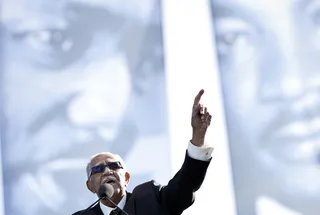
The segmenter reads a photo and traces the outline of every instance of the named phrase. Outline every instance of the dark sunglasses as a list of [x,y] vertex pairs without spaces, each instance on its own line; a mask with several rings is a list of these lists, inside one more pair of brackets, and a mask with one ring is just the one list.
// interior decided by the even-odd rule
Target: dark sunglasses
[[109,162],[106,164],[102,164],[92,167],[91,170],[89,177],[91,177],[93,174],[100,173],[104,172],[106,167],[107,167],[112,170],[116,170],[121,169],[123,168],[120,162],[118,161],[116,162]]

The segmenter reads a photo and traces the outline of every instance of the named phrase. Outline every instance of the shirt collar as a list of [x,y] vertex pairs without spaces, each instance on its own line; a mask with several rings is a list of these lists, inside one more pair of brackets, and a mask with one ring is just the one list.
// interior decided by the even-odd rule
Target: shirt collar
[[[111,211],[115,209],[116,208],[109,207],[100,202],[99,201],[100,207],[104,215],[108,215],[112,212]],[[118,207],[121,209],[123,209],[125,205],[127,196],[126,193],[122,198],[118,204]]]

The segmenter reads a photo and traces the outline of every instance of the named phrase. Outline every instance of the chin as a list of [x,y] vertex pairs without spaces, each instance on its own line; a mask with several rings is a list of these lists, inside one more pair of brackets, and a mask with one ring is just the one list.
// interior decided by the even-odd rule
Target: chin
[[114,194],[118,194],[122,193],[121,189],[118,187],[114,187]]
[[114,190],[114,194],[117,194],[121,192],[120,186],[118,184],[114,183],[110,183],[110,184],[113,188]]

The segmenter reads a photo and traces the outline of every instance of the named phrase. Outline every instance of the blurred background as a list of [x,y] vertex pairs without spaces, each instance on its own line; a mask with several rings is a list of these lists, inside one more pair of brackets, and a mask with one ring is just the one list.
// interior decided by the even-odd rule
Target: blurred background
[[320,210],[320,145],[318,131],[320,127],[320,78],[317,73],[320,63],[320,0],[143,0],[129,1],[117,0],[1,0],[0,43],[1,159],[0,214],[9,215],[71,214],[90,205],[96,198],[85,186],[86,177],[85,168],[92,154],[104,151],[112,151],[122,156],[131,174],[130,191],[138,184],[153,179],[165,185],[181,166],[191,134],[190,116],[193,98],[201,88],[206,89],[203,101],[214,117],[206,141],[215,148],[212,161],[203,185],[196,195],[196,202],[183,214],[268,215],[318,215]]

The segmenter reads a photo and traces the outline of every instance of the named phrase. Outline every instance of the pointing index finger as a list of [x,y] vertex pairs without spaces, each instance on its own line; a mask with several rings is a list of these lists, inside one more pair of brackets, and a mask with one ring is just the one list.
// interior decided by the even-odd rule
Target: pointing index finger
[[194,106],[198,105],[202,96],[204,92],[204,91],[202,88],[197,95],[194,100]]

